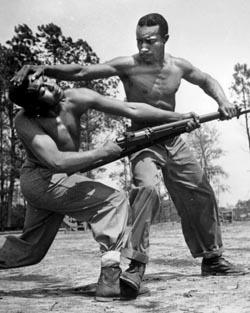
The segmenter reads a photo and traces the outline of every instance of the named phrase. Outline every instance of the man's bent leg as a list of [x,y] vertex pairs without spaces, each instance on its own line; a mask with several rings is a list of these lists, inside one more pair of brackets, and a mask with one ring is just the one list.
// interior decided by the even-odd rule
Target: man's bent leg
[[162,161],[157,156],[155,151],[150,151],[146,150],[139,153],[131,159],[133,179],[133,182],[136,187],[131,190],[130,195],[130,201],[132,220],[132,226],[124,251],[126,251],[127,255],[132,255],[135,260],[145,263],[148,263],[149,251],[149,236],[151,223],[160,207],[160,197],[158,193],[159,187],[161,180],[156,162],[160,163]]
[[[121,247],[123,246],[128,217],[128,212],[129,202],[127,197],[125,193],[120,192],[102,184],[96,183],[96,194],[98,194],[98,200],[95,206],[95,212],[92,216],[88,221],[91,227],[93,235],[95,239],[100,245],[101,252],[104,254],[110,251],[120,251]],[[92,204],[91,207],[92,213],[94,204]]]
[[133,188],[130,195],[130,201],[132,212],[132,226],[130,231],[125,245],[122,251],[122,255],[127,258],[132,259],[129,267],[126,271],[122,273],[121,278],[121,282],[126,285],[132,288],[136,291],[136,296],[139,292],[141,282],[143,278],[145,272],[146,264],[148,261],[150,224],[151,226],[153,208],[159,208],[159,197],[154,187],[150,186],[143,186],[141,187]]
[[[160,204],[159,197],[157,193],[155,188],[151,186],[134,187],[130,193],[130,202],[132,218],[132,225],[130,230],[128,236],[126,243],[122,251],[122,255],[127,256],[125,257],[147,264],[149,257],[149,239],[150,227],[153,217],[153,213],[159,208]],[[154,207],[156,210],[153,210]]]
[[129,203],[125,193],[119,192],[109,187],[99,183],[94,183],[96,197],[92,199],[88,198],[88,204],[90,205],[93,216],[88,221],[91,227],[95,240],[99,243],[102,254],[101,263],[101,272],[98,280],[96,292],[96,301],[109,301],[121,297],[120,280],[121,269],[120,266],[120,250],[123,245],[128,216],[128,209]]
[[160,199],[157,191],[157,187],[160,181],[160,178],[156,162],[160,163],[159,159],[155,160],[157,152],[148,150],[143,150],[131,157],[132,170],[133,178],[133,182],[136,188],[132,189],[130,196],[131,211],[132,217],[132,227],[128,237],[128,239],[122,252],[122,256],[132,259],[128,269],[121,274],[121,283],[127,287],[126,290],[133,289],[137,296],[139,292],[141,281],[142,281],[149,255],[149,240],[150,226],[153,219],[160,206]]
[[28,205],[26,215],[24,229],[22,234],[20,237],[12,236],[7,236],[6,240],[0,250],[0,269],[16,268],[19,267],[36,264],[45,256],[55,237],[63,219],[63,215],[47,211],[34,209]]
[[[97,296],[109,298],[120,295],[119,276],[119,261],[113,256],[120,253],[119,251],[123,244],[127,222],[129,201],[125,193],[121,193],[114,189],[101,183],[89,179],[83,175],[75,174],[71,175],[59,174],[49,174],[47,169],[43,176],[49,177],[49,185],[46,180],[44,188],[48,188],[39,202],[40,207],[45,207],[49,210],[73,217],[80,221],[87,221],[91,227],[94,238],[100,244],[100,249],[103,254],[101,265],[101,274],[98,283]],[[115,268],[114,272],[109,268]]]

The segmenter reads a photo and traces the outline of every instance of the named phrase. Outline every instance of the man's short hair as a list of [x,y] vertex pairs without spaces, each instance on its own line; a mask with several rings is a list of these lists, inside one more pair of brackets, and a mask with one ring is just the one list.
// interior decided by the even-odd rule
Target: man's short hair
[[138,26],[142,27],[143,26],[154,26],[159,25],[159,31],[161,36],[163,37],[168,34],[169,28],[168,29],[168,24],[165,18],[161,15],[157,13],[150,13],[140,18],[138,22]]
[[36,116],[41,114],[42,108],[44,108],[44,103],[40,102],[38,97],[39,95],[39,86],[35,84],[31,84],[28,78],[25,78],[20,85],[11,84],[9,90],[9,98],[11,101],[19,106],[23,107],[28,116]]

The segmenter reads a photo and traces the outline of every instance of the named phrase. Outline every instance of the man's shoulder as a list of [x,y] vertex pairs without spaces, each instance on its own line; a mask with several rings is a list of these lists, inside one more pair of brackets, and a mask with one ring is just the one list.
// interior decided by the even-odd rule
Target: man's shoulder
[[120,56],[110,60],[103,64],[107,64],[112,66],[119,70],[126,70],[126,69],[131,67],[135,64],[136,60],[136,55],[131,55],[133,56]]
[[174,56],[168,53],[165,54],[165,59],[167,62],[171,62],[172,64],[177,66],[178,67],[186,67],[191,65],[191,63],[186,59],[182,57],[176,56]]
[[33,118],[26,115],[24,110],[22,108],[16,115],[14,120],[14,124],[17,132],[19,136],[22,133],[30,132],[31,134],[32,130],[40,128],[38,124],[37,118]]
[[14,120],[16,126],[17,125],[24,125],[28,123],[30,123],[30,122],[35,120],[35,118],[32,118],[30,117],[26,114],[25,113],[24,109],[20,109],[17,113]]
[[64,91],[64,93],[65,97],[61,100],[60,105],[65,108],[66,107],[70,107],[73,101],[73,104],[81,95],[81,100],[82,98],[83,97],[88,96],[89,93],[92,92],[92,89],[85,87],[79,87],[75,88],[69,88]]
[[23,124],[24,122],[27,118],[25,114],[23,109],[20,109],[17,113],[14,119],[14,122],[16,127]]
[[26,131],[26,129],[29,129],[29,119],[26,115],[23,109],[21,109],[16,115],[14,121],[15,128],[18,136],[19,136],[20,139],[23,138],[23,135]]

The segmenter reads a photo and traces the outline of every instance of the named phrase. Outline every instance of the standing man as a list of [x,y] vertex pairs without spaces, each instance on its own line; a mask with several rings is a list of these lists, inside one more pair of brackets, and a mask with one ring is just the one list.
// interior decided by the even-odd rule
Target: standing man
[[[42,66],[43,67],[29,66],[24,67],[13,80],[18,83],[30,72],[35,72],[34,78],[38,77],[43,74],[65,80],[85,80],[108,77],[116,75],[120,77],[126,93],[127,101],[145,102],[152,106],[170,112],[174,112],[176,104],[175,97],[182,79],[201,88],[204,92],[218,103],[218,109],[221,114],[221,119],[229,119],[236,115],[236,108],[228,101],[220,84],[208,74],[201,71],[185,59],[172,56],[164,50],[169,37],[167,21],[159,14],[152,13],[141,17],[137,24],[136,35],[138,53],[127,57],[118,57],[103,64],[84,66],[74,64],[70,65]],[[132,167],[133,181],[136,186],[143,186],[151,184],[155,188],[159,180],[158,169],[161,169],[166,186],[181,218],[181,223],[184,237],[193,257],[202,257],[201,274],[205,276],[210,275],[237,275],[246,274],[244,270],[231,264],[222,257],[223,247],[220,224],[218,216],[218,209],[214,193],[200,166],[181,137],[179,136],[143,150],[133,155],[130,160]],[[132,260],[129,269],[122,274],[122,279],[135,286],[131,278],[137,276],[139,283],[145,271],[145,264]],[[132,121],[132,129],[136,130],[153,125],[151,121]],[[145,243],[149,244],[148,238],[150,223],[148,223],[142,235]],[[154,206],[148,214],[153,217],[159,206]]]
[[[99,244],[102,255],[101,262],[101,273],[97,285],[96,296],[97,300],[121,297],[136,297],[139,291],[131,288],[125,282],[120,286],[120,251],[124,244],[125,229],[127,225],[128,201],[125,194],[77,173],[96,161],[109,159],[120,155],[121,151],[120,147],[113,142],[109,142],[98,148],[88,151],[79,151],[80,143],[80,122],[81,116],[91,109],[97,110],[134,119],[139,122],[149,118],[154,122],[166,122],[189,118],[192,119],[193,114],[181,114],[160,110],[141,103],[128,103],[102,96],[91,90],[84,88],[62,90],[57,84],[45,77],[41,77],[33,81],[28,76],[20,85],[12,86],[9,91],[10,100],[23,108],[17,114],[15,121],[16,131],[26,151],[26,160],[20,174],[21,190],[28,204],[23,234],[19,237],[8,236],[4,244],[0,249],[0,269],[5,269],[31,265],[37,263],[44,257],[53,241],[65,215],[72,217],[80,221],[87,221],[91,227],[94,238]],[[157,200],[157,195],[153,188],[149,186],[137,189],[133,194],[131,200],[132,205],[136,211],[148,211],[147,206],[151,207]],[[139,241],[137,248],[128,241],[123,255],[135,261],[146,263],[148,258]],[[144,228],[145,221],[141,214],[141,219],[138,223],[137,228]],[[195,122],[190,119],[190,127],[195,126]]]

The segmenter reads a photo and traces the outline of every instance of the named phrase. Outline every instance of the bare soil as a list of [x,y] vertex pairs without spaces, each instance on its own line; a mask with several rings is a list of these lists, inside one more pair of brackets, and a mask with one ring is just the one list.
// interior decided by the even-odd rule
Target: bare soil
[[[40,313],[44,312],[77,313],[144,313],[148,312],[181,313],[185,312],[194,313],[250,313],[250,274],[238,277],[201,277],[200,272],[201,259],[193,259],[184,241],[180,225],[176,223],[165,223],[152,226],[151,237],[151,258],[146,273],[143,285],[149,288],[151,292],[132,301],[116,301],[105,303],[96,302],[94,298],[94,287],[99,275],[100,267],[100,257],[98,247],[93,238],[90,231],[84,232],[59,232],[51,248],[45,258],[39,264],[23,268],[0,271],[0,313]],[[224,256],[232,262],[250,268],[250,222],[234,222],[230,224],[222,224],[224,243],[226,250]],[[127,261],[123,260],[122,268],[126,269]],[[4,239],[4,235],[0,235],[0,246]]]

